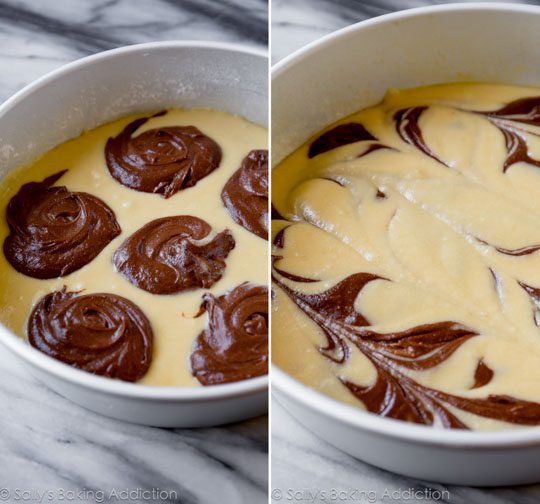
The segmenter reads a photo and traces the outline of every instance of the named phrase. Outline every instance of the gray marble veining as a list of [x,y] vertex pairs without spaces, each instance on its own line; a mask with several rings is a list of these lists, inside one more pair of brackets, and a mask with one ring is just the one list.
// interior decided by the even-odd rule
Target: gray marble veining
[[[268,421],[266,417],[224,427],[195,430],[170,430],[132,425],[93,414],[60,397],[36,380],[4,348],[0,348],[0,502],[179,502],[183,504],[257,504],[267,502],[268,457],[267,450]],[[156,40],[185,39],[224,41],[267,47],[267,1],[261,0],[1,0],[0,6],[0,101],[5,99],[28,83],[47,72],[79,57],[123,45]]]
[[[305,504],[334,503],[338,504],[355,503],[411,503],[416,502],[435,503],[446,502],[454,504],[536,504],[540,502],[540,485],[505,488],[485,489],[434,484],[400,476],[371,466],[356,459],[333,447],[310,432],[288,414],[276,400],[272,399],[271,409],[272,427],[271,493],[273,502]],[[426,0],[272,0],[272,32],[271,36],[272,58],[274,63],[308,43],[345,26],[371,17],[402,9],[449,2]],[[536,1],[514,3],[540,4],[540,0]]]
[[33,0],[1,0],[0,5],[0,60],[2,64],[2,74],[0,78],[0,99],[4,99],[34,79],[63,64],[86,55],[124,45],[161,40],[205,40],[244,43],[266,48],[268,36],[267,0]]
[[225,427],[194,430],[175,430],[143,427],[106,418],[83,409],[62,398],[31,377],[25,368],[2,353],[0,372],[0,394],[2,406],[0,417],[0,488],[7,487],[15,499],[16,491],[51,492],[58,498],[60,491],[110,492],[114,490],[142,490],[160,489],[168,493],[173,503],[214,503],[218,487],[221,502],[240,503],[265,502],[267,471],[266,419],[262,418]]

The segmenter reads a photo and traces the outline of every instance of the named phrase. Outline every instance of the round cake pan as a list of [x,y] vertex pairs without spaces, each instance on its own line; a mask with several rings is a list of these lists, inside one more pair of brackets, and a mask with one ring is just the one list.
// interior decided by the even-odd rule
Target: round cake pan
[[[46,75],[23,89],[0,106],[0,180],[10,171],[28,163],[51,148],[78,135],[83,131],[132,113],[154,111],[171,107],[193,108],[197,107],[214,108],[240,116],[267,128],[268,102],[268,60],[264,52],[228,44],[179,41],[143,44],[116,49],[78,60]],[[136,423],[167,427],[201,427],[232,422],[263,414],[267,409],[268,376],[264,376],[235,383],[205,387],[155,387],[129,383],[92,375],[59,362],[32,348],[20,335],[16,335],[0,324],[0,341],[23,362],[31,373],[62,395],[87,408],[108,416]]]
[[[488,82],[540,86],[540,7],[490,3],[468,3],[413,9],[379,17],[353,25],[312,43],[276,65],[272,73],[272,161],[274,165],[300,146],[307,138],[336,120],[380,101],[389,88],[404,88],[440,83],[467,81]],[[338,402],[305,386],[274,366],[272,373],[272,390],[279,402],[304,425],[325,440],[352,455],[380,467],[409,476],[445,483],[491,486],[540,482],[540,427],[493,432],[480,432],[437,429],[384,418]]]

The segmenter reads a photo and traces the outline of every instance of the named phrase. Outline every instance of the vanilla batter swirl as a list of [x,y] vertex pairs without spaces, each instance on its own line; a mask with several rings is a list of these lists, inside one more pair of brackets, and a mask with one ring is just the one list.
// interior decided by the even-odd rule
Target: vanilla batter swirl
[[[535,90],[492,86],[470,85],[436,87],[392,93],[379,105],[356,114],[304,145],[276,168],[273,176],[276,216],[273,245],[273,277],[277,292],[274,310],[274,358],[277,364],[307,383],[343,401],[354,402],[379,415],[422,424],[454,428],[496,428],[513,425],[540,425],[540,393],[537,386],[540,364],[540,204],[535,196],[540,188],[540,97]],[[297,363],[301,355],[310,355],[302,367]],[[287,345],[293,332],[296,344]]]

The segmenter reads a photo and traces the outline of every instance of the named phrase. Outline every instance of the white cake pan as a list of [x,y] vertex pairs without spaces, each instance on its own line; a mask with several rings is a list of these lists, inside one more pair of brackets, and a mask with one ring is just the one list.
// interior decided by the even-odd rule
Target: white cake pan
[[[223,43],[179,42],[161,42],[126,47],[102,53],[73,62],[43,77],[26,87],[0,106],[0,178],[62,142],[79,135],[82,131],[129,114],[157,110],[170,107],[209,107],[240,115],[257,124],[267,127],[268,101],[268,60],[263,52]],[[97,376],[78,370],[53,359],[31,347],[20,335],[16,335],[0,324],[0,341],[24,363],[30,372],[59,393],[87,408],[108,416],[136,423],[167,427],[200,427],[232,422],[263,414],[267,409],[268,376],[228,384],[190,388],[156,387],[128,383]]]
[[[380,101],[389,87],[399,88],[458,81],[479,81],[540,86],[540,8],[513,4],[469,3],[414,9],[387,15],[347,27],[307,46],[276,65],[272,73],[272,161],[274,165],[298,147],[310,136],[336,120]],[[272,371],[272,388],[276,397],[291,414],[320,437],[350,454],[380,467],[405,475],[439,482],[469,485],[503,485],[540,482],[540,428],[527,428],[498,432],[481,432],[435,429],[380,417],[336,401],[301,384],[275,366]]]

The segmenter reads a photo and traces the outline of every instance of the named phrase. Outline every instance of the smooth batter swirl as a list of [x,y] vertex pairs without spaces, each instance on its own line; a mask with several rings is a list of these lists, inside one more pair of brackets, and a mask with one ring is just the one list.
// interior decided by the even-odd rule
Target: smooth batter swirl
[[33,278],[46,279],[68,275],[89,263],[121,232],[114,213],[103,201],[93,195],[82,192],[71,192],[65,187],[50,187],[67,171],[65,170],[48,177],[41,182],[31,182],[23,185],[7,206],[6,215],[10,231],[4,243],[3,249],[7,260],[17,271]]
[[245,282],[226,294],[217,298],[210,294],[204,294],[201,309],[209,314],[206,328],[196,339],[191,359],[192,374],[202,385],[212,385],[242,380],[266,374],[268,370],[268,288]]
[[[114,178],[125,186],[138,191],[161,194],[166,199],[183,189],[191,187],[218,167],[221,161],[222,153],[220,146],[194,126],[175,126],[152,129],[133,137],[138,128],[147,122],[149,118],[140,118],[128,124],[119,135],[108,140],[105,149],[105,156],[109,171]],[[162,115],[167,112],[163,112],[155,115]]]
[[382,103],[355,114],[307,142],[276,167],[272,173],[273,201],[276,211],[272,269],[276,305],[272,313],[274,361],[288,373],[332,397],[385,417],[444,428],[500,429],[520,425],[540,425],[540,339],[540,205],[536,196],[540,188],[540,93],[533,89],[475,84],[446,85],[390,92]]
[[92,294],[80,296],[75,292],[68,292],[64,289],[47,294],[38,301],[31,314],[28,323],[28,339],[30,344],[47,355],[79,369],[98,375],[134,382],[141,378],[147,371],[152,360],[153,334],[149,321],[140,309],[130,301],[122,297],[106,293]]
[[225,260],[230,252],[235,246],[235,240],[229,230],[222,231],[209,240],[212,227],[204,220],[191,216],[172,216],[157,219],[150,222],[131,235],[113,255],[113,262],[117,270],[133,285],[154,294],[171,294],[195,288],[211,288],[222,276],[226,265]]
[[268,239],[268,150],[252,150],[244,159],[241,166],[227,182],[222,191],[222,200],[234,221],[263,239]]

